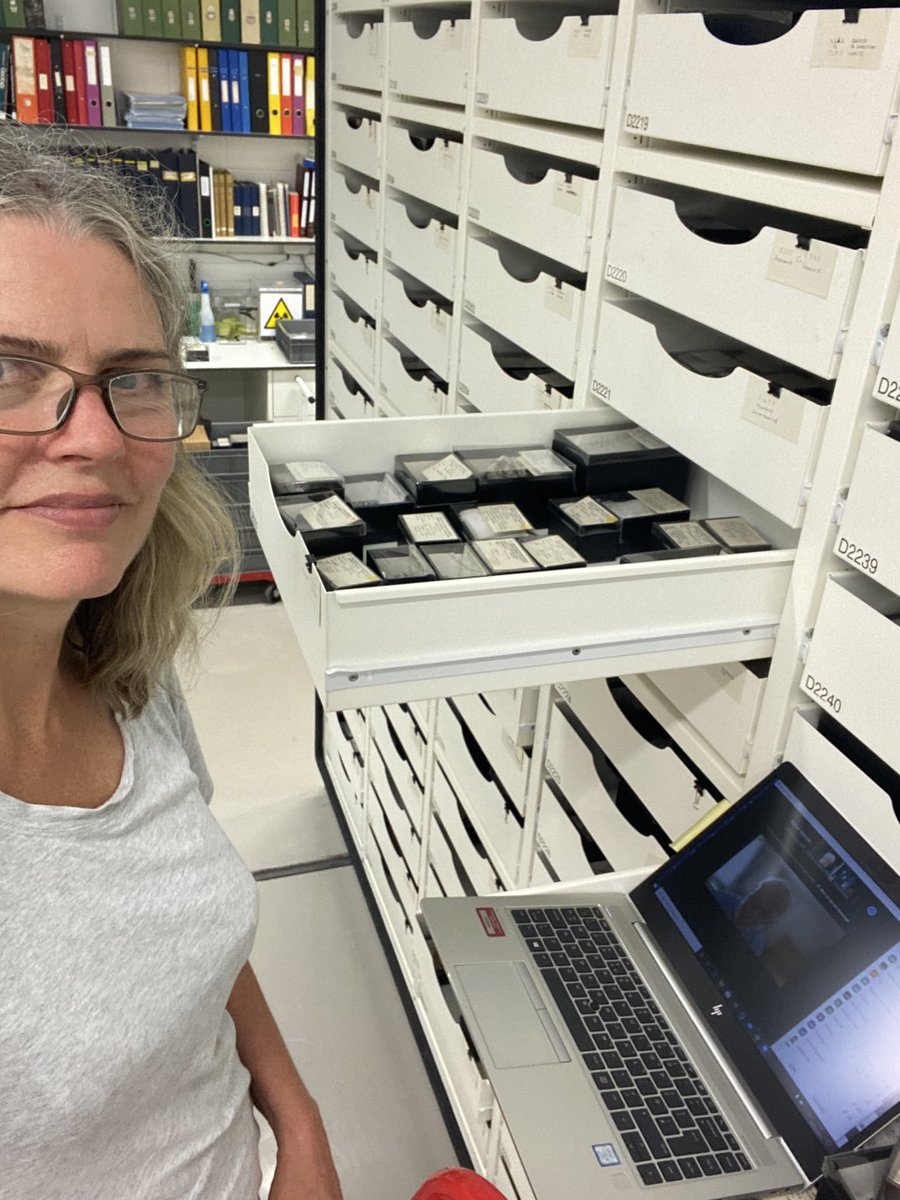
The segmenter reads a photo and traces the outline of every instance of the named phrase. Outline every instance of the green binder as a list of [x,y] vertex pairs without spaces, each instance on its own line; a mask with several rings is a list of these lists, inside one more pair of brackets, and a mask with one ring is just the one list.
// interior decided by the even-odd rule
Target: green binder
[[143,9],[142,0],[117,0],[117,24],[119,33],[128,36],[142,36],[144,31],[143,24]]
[[174,39],[181,39],[181,21],[180,6],[178,0],[162,0],[159,7],[161,13],[162,33],[164,37]]
[[202,36],[201,15],[201,5],[200,0],[181,0],[180,5],[181,22],[180,20],[182,38],[192,40],[200,40]]
[[162,0],[143,0],[143,30],[144,36],[160,38],[164,36],[162,16]]
[[2,15],[3,25],[9,29],[24,29],[26,25],[23,0],[2,0]]
[[315,35],[315,0],[297,0],[297,44],[304,49],[310,50],[314,49]]
[[234,44],[241,42],[241,13],[239,0],[221,0],[221,20],[222,42]]
[[259,5],[261,44],[271,47],[279,45],[278,6],[278,0],[260,0]]
[[296,47],[298,43],[297,36],[297,19],[296,0],[278,0],[278,45],[285,47]]

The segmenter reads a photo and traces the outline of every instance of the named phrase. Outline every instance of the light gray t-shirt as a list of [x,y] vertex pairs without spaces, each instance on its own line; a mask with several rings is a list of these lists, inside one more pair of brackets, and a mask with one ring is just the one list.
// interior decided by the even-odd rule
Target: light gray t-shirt
[[250,954],[257,918],[256,883],[208,810],[211,784],[183,698],[173,683],[160,690],[139,718],[120,721],[125,747],[124,771],[115,794],[98,810],[24,804],[0,791],[0,1200],[256,1200],[259,1188],[258,1133],[248,1093],[249,1076],[236,1054],[234,1026],[225,1006],[236,978]]

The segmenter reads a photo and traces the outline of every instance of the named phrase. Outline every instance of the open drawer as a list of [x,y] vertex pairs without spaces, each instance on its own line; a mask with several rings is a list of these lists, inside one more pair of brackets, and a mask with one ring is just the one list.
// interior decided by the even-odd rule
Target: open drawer
[[376,423],[345,421],[251,426],[249,441],[251,503],[260,541],[305,656],[314,685],[328,710],[583,678],[771,656],[792,569],[792,549],[630,564],[606,563],[539,574],[497,576],[328,592],[308,561],[305,542],[287,531],[277,508],[269,479],[269,464],[320,458],[345,475],[392,470],[395,454],[509,446],[514,444],[550,446],[555,430],[618,423],[612,414],[567,411],[390,419]]

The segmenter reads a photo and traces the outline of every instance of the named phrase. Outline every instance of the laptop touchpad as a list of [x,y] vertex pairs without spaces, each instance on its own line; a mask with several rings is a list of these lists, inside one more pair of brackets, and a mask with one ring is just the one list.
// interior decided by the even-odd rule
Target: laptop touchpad
[[509,962],[464,964],[457,967],[456,973],[492,1062],[498,1068],[520,1067],[569,1061],[569,1056],[548,1012],[523,963]]

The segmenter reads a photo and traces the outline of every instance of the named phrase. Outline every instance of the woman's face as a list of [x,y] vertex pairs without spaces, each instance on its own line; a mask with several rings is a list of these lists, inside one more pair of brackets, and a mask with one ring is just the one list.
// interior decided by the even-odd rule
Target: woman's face
[[[174,466],[174,444],[139,442],[126,437],[114,426],[96,387],[81,392],[63,428],[36,436],[0,435],[0,614],[12,599],[53,602],[72,610],[79,600],[112,592],[148,535],[162,489]],[[160,320],[152,298],[125,257],[106,243],[90,238],[72,240],[27,217],[0,217],[0,353],[26,355],[92,375],[114,369],[169,368]]]

